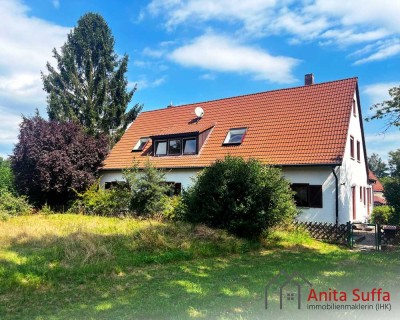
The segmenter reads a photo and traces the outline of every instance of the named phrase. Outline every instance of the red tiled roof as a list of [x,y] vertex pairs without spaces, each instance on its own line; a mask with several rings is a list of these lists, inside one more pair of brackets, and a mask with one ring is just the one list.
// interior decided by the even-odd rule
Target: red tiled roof
[[387,203],[385,199],[378,196],[374,196],[373,199],[374,199],[374,203],[376,203],[384,205]]
[[[357,78],[347,79],[306,86],[271,91],[156,110],[141,113],[112,150],[104,162],[103,169],[119,169],[131,166],[134,158],[142,165],[153,147],[150,141],[143,152],[131,152],[133,147],[141,137],[147,137],[165,133],[187,132],[196,126],[196,131],[214,126],[198,155],[149,157],[155,166],[163,168],[205,167],[229,154],[246,158],[256,158],[265,163],[281,165],[341,164],[345,148],[353,98],[357,85]],[[229,128],[248,127],[245,139],[240,145],[222,145]],[[203,118],[195,125],[189,123],[195,119],[194,108],[201,106],[205,112]]]
[[161,130],[156,131],[151,135],[154,136],[162,136],[180,134],[200,133],[214,126],[214,123],[204,123],[203,121],[199,120],[198,122],[194,121],[183,125],[172,125],[168,127],[164,128],[159,129]]
[[373,191],[376,192],[383,192],[384,190],[384,188],[382,184],[371,170],[369,170],[368,173],[368,177],[371,181],[372,180],[376,182],[372,184]]

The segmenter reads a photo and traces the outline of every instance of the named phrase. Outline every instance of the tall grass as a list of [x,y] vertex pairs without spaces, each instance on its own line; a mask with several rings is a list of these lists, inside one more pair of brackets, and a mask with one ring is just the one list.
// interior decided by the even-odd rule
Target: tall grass
[[[73,270],[78,275],[85,276],[105,272],[152,263],[160,263],[190,259],[198,257],[209,257],[249,251],[254,244],[229,235],[224,231],[211,229],[201,225],[195,226],[184,223],[165,223],[153,220],[138,220],[131,218],[113,218],[63,214],[55,215],[40,215],[16,217],[6,222],[0,222],[0,258],[8,263],[8,268],[0,269],[0,278],[16,279],[12,275],[27,267],[33,267],[43,280],[55,277],[66,276]],[[20,281],[7,281],[11,285],[21,285]],[[28,278],[25,283],[30,283]]]

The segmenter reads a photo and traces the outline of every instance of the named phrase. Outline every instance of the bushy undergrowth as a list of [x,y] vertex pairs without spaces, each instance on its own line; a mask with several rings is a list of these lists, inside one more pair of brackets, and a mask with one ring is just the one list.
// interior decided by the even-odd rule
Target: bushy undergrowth
[[126,215],[129,211],[130,196],[129,191],[121,187],[117,187],[106,190],[100,187],[99,182],[97,182],[90,187],[84,193],[77,193],[78,199],[74,201],[74,202],[69,210],[72,213],[79,213],[89,215],[112,216]]
[[158,215],[164,211],[165,207],[168,203],[165,198],[170,188],[165,182],[165,176],[164,172],[154,167],[148,158],[143,169],[140,169],[136,164],[131,168],[124,171],[124,177],[129,185],[130,191],[130,210],[134,212],[137,216],[150,217],[156,215]]
[[7,220],[10,216],[25,215],[32,213],[32,208],[28,202],[27,202],[26,198],[21,196],[19,197],[7,191],[5,191],[0,194],[0,220]]
[[377,224],[389,224],[392,219],[394,212],[393,208],[389,206],[375,206],[371,215],[371,222]]
[[218,161],[203,170],[191,188],[183,194],[182,217],[190,222],[207,224],[209,226],[224,229],[238,236],[248,238],[257,238],[265,230],[285,221],[290,221],[297,212],[289,182],[282,177],[280,169],[266,166],[254,159],[245,160],[238,157],[227,157],[222,161]]

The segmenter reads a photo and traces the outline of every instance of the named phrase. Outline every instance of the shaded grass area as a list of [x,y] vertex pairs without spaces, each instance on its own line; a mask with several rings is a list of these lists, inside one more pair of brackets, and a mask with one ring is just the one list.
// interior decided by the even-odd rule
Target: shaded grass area
[[0,225],[0,319],[183,319],[192,318],[233,319],[251,319],[286,316],[273,310],[264,310],[264,286],[282,268],[288,272],[299,271],[317,287],[351,288],[355,283],[370,288],[396,286],[400,279],[400,260],[398,252],[386,253],[372,253],[350,252],[345,249],[315,241],[300,233],[275,232],[263,241],[262,247],[254,244],[202,226],[193,227],[185,224],[164,224],[159,222],[69,215],[51,215],[45,216],[18,217]]

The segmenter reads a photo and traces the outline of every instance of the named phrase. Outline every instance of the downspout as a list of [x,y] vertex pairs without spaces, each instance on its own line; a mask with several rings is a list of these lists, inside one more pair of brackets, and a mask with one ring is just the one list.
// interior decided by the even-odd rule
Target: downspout
[[336,193],[336,197],[335,214],[335,220],[337,226],[339,223],[339,184],[338,177],[335,171],[335,167],[337,166],[331,166],[332,172],[335,178]]

